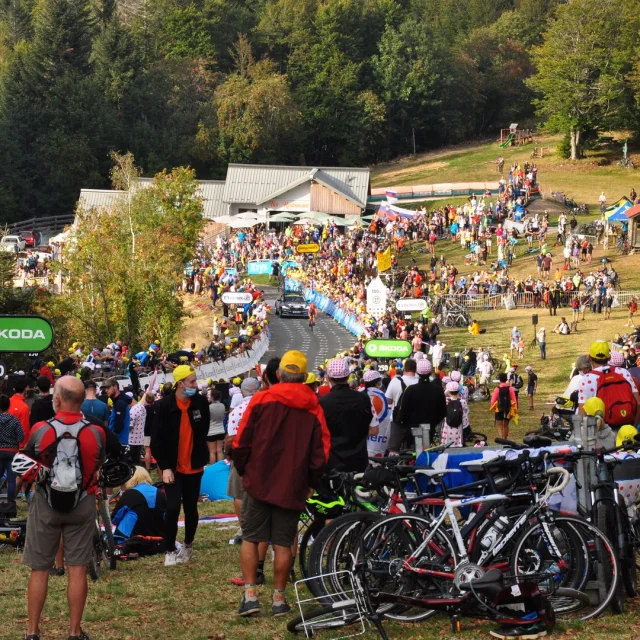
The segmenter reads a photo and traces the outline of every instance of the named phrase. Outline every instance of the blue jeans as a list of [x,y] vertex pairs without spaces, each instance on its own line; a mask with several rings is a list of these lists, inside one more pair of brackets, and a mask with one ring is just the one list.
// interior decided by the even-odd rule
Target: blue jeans
[[546,343],[542,342],[540,343],[539,343],[541,359],[544,360],[546,359]]
[[8,486],[7,502],[15,502],[16,478],[11,468],[11,464],[15,454],[14,452],[0,451],[0,480],[3,476],[6,469],[7,474]]

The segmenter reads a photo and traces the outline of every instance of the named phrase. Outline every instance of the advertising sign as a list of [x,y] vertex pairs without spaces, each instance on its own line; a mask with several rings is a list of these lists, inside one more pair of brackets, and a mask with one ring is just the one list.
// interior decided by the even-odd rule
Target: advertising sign
[[410,341],[387,339],[374,339],[367,342],[365,346],[365,354],[370,357],[375,358],[403,358],[408,357],[414,352]]
[[222,302],[226,304],[243,304],[251,303],[253,299],[252,293],[242,292],[226,292],[222,294]]
[[386,311],[387,294],[386,287],[379,277],[375,277],[367,287],[367,313],[376,317],[382,316]]
[[427,305],[426,300],[421,298],[404,298],[396,301],[396,309],[399,311],[421,311],[425,309]]
[[41,352],[47,349],[53,341],[53,328],[50,322],[39,316],[0,316],[0,352]]
[[296,252],[300,254],[314,253],[318,252],[320,248],[318,244],[313,243],[311,244],[301,244],[296,247]]

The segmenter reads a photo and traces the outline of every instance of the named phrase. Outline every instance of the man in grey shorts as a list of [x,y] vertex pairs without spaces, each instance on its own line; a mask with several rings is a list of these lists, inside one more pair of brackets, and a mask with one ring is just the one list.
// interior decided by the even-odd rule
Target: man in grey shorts
[[[23,563],[32,569],[28,589],[28,628],[26,640],[39,640],[39,623],[47,595],[49,571],[53,565],[61,537],[64,549],[64,561],[67,566],[69,581],[67,594],[70,618],[69,640],[90,640],[80,627],[87,594],[86,564],[91,560],[96,511],[94,474],[104,461],[106,437],[103,429],[95,425],[87,425],[77,434],[79,454],[82,462],[83,477],[79,501],[74,508],[68,511],[55,510],[49,503],[44,486],[38,485],[29,511],[26,541]],[[56,414],[51,422],[68,426],[70,431],[84,419],[80,409],[85,397],[84,384],[76,377],[64,376],[57,381],[54,389],[53,404]],[[30,457],[49,466],[55,456],[48,460],[41,459],[43,454],[56,442],[56,429],[47,422],[34,425],[24,453]]]

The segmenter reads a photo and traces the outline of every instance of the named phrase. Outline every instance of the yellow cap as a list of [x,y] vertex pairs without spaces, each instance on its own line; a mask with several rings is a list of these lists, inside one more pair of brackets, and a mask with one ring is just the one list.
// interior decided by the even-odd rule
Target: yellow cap
[[74,352],[74,348],[72,347],[71,346],[68,350],[68,353],[72,353]]
[[585,402],[584,406],[584,410],[585,414],[589,416],[593,416],[600,415],[600,417],[603,417],[605,413],[605,405],[602,399],[594,396],[590,398]]
[[599,360],[609,360],[610,356],[610,348],[608,343],[604,341],[600,340],[595,342],[591,344],[589,351],[589,356],[594,359]]
[[174,369],[173,374],[174,384],[174,388],[177,383],[183,380],[191,375],[196,373],[192,366],[187,364],[188,365],[180,365]]
[[240,377],[235,377],[234,379],[233,377],[232,384],[235,384],[233,385],[238,386],[240,385],[242,381]]
[[281,369],[290,373],[295,374],[307,373],[307,358],[302,352],[295,350],[290,350],[285,353],[282,358],[280,364],[280,369]]
[[47,364],[48,367],[55,367],[55,363],[51,361],[50,360]]
[[206,382],[208,383],[206,384],[210,386],[213,382],[212,378],[208,377],[210,378],[207,378]]
[[314,373],[313,372],[309,372],[305,381],[305,384],[312,384],[317,382],[318,381]]
[[617,434],[616,441],[616,446],[622,446],[625,441],[634,441],[635,437],[638,433],[638,430],[632,425],[623,425],[619,430]]
[[54,374],[59,376],[61,375],[61,371],[60,370],[56,368],[54,371]]

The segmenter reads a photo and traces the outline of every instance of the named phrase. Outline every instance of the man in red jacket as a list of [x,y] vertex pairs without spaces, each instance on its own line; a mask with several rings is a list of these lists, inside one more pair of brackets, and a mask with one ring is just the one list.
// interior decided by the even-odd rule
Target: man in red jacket
[[300,511],[304,510],[307,497],[313,493],[313,488],[319,488],[321,472],[328,461],[331,438],[316,394],[304,383],[307,375],[307,358],[300,351],[289,351],[282,357],[277,374],[279,383],[255,395],[245,411],[233,444],[232,457],[246,493],[242,508],[242,532],[241,563],[245,584],[245,591],[238,613],[241,617],[257,614],[260,608],[257,598],[256,581],[259,542],[271,542],[274,550],[274,588],[272,614],[276,616],[284,615],[290,611],[284,592],[292,562],[291,547],[297,534]]

